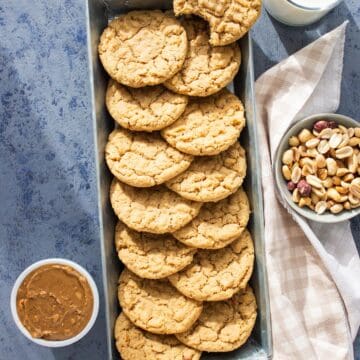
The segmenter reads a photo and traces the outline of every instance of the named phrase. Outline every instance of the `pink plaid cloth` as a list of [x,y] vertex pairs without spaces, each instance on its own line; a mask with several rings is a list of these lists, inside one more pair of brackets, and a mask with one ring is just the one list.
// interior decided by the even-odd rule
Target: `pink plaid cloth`
[[262,155],[262,184],[264,193],[266,253],[269,281],[274,350],[274,359],[335,359],[353,359],[352,340],[356,335],[360,322],[360,260],[353,240],[348,222],[326,226],[313,223],[302,218],[277,199],[272,171],[272,160],[280,140],[285,132],[292,123],[310,114],[324,112],[334,112],[338,107],[340,96],[340,90],[346,23],[339,27],[272,68],[262,75],[256,82],[256,94],[259,122],[260,144],[263,144]]

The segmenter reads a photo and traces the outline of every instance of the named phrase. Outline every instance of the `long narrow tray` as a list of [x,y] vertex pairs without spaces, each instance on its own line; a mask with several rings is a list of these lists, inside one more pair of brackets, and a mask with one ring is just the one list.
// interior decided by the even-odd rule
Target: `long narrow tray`
[[[98,156],[97,171],[99,198],[99,220],[101,229],[103,280],[105,299],[105,309],[107,325],[108,359],[119,359],[113,338],[113,329],[115,320],[120,311],[117,298],[117,284],[121,266],[116,254],[113,239],[116,220],[111,208],[109,198],[109,188],[112,177],[107,168],[104,159],[104,150],[108,135],[114,129],[114,122],[106,111],[104,99],[108,77],[103,70],[98,58],[97,49],[100,35],[110,19],[119,14],[135,9],[170,9],[173,2],[164,0],[88,0],[88,42],[90,65],[89,74],[92,85],[92,107],[95,142]],[[270,358],[272,353],[270,315],[265,259],[264,240],[264,220],[263,215],[262,192],[260,181],[260,165],[257,135],[254,93],[253,62],[251,37],[247,35],[239,42],[242,54],[242,63],[240,71],[230,88],[236,94],[241,98],[245,105],[246,111],[247,125],[242,134],[240,141],[247,151],[248,172],[244,186],[247,192],[251,204],[252,212],[249,228],[253,236],[255,247],[256,261],[251,283],[254,289],[258,305],[258,318],[253,332],[247,343],[237,351],[221,354],[203,354],[202,359],[232,360],[249,359],[263,359]]]

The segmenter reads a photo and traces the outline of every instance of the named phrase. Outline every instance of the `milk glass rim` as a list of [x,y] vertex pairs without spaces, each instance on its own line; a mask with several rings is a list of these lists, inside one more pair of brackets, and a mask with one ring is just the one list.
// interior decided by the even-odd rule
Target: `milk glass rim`
[[305,10],[313,11],[315,10],[320,11],[329,10],[333,8],[342,2],[344,0],[333,0],[328,4],[327,5],[322,7],[320,6],[315,6],[300,4],[297,2],[300,0],[287,0],[287,2],[296,7]]

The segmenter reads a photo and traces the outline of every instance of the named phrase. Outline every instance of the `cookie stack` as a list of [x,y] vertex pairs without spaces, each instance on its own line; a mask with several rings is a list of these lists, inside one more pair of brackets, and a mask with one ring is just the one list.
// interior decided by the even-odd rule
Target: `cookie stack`
[[110,201],[119,220],[115,233],[116,250],[125,267],[120,277],[118,295],[122,311],[116,322],[115,333],[117,347],[123,359],[199,359],[202,351],[224,352],[234,350],[243,344],[250,335],[256,319],[256,302],[252,289],[247,285],[253,271],[254,249],[250,233],[246,229],[250,212],[248,200],[242,186],[246,171],[246,153],[237,141],[245,124],[244,109],[240,100],[224,87],[232,81],[240,66],[240,48],[233,42],[223,46],[216,46],[205,22],[198,18],[188,17],[177,20],[172,14],[159,11],[134,11],[114,19],[102,34],[99,46],[99,55],[105,69],[111,77],[106,94],[106,106],[118,125],[109,137],[105,152],[106,162],[114,177],[110,191]]

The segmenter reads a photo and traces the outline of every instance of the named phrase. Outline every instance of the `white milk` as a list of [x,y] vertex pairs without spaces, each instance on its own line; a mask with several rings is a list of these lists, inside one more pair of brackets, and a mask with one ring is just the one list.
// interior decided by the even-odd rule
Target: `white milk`
[[317,21],[341,2],[343,0],[263,0],[264,5],[269,13],[277,20],[288,25],[297,26],[301,26],[311,24]]

